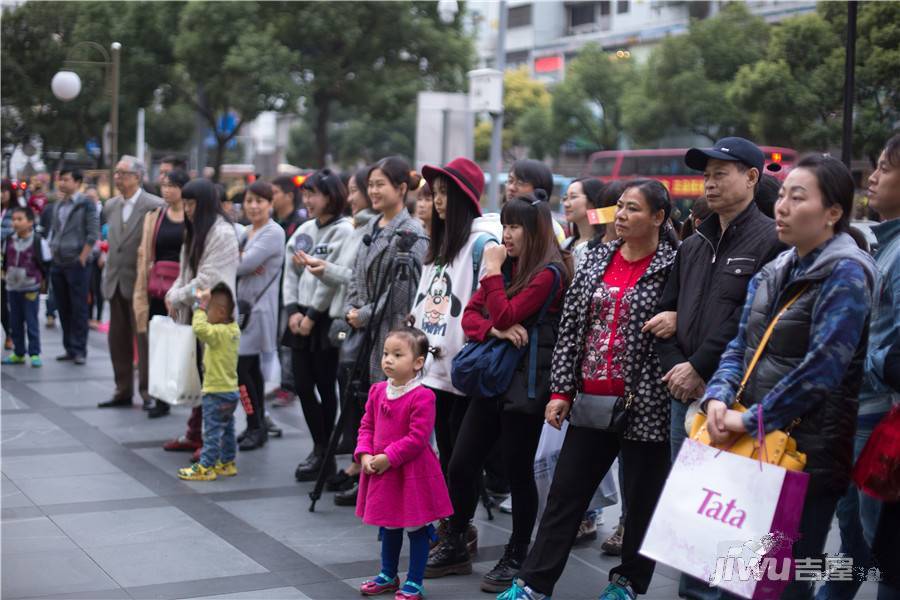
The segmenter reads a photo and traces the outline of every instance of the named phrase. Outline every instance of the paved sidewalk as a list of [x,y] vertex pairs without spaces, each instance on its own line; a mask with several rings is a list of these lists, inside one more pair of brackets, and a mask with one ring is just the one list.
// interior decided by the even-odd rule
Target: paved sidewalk
[[[132,409],[96,409],[96,403],[110,398],[113,382],[105,335],[91,332],[87,365],[82,367],[53,360],[61,352],[60,331],[42,329],[45,368],[2,367],[2,598],[38,598],[142,599],[146,598],[321,599],[360,598],[356,586],[379,571],[377,531],[360,523],[351,509],[335,507],[327,493],[314,513],[308,513],[310,484],[296,484],[293,479],[294,466],[312,447],[298,406],[271,409],[274,419],[284,427],[285,435],[258,451],[238,454],[239,476],[210,482],[182,482],[174,475],[177,468],[188,464],[188,454],[163,452],[161,442],[184,431],[188,410],[176,408],[169,417],[150,421],[136,404]],[[479,509],[480,548],[473,576],[427,580],[425,589],[432,600],[494,597],[478,591],[479,578],[499,559],[511,525],[509,516],[497,513],[493,522]],[[595,598],[617,561],[600,554],[599,545],[618,520],[617,506],[607,510],[598,541],[573,552],[554,599]],[[647,599],[677,599],[677,578],[670,568],[659,566]],[[859,598],[875,598],[869,585]]]

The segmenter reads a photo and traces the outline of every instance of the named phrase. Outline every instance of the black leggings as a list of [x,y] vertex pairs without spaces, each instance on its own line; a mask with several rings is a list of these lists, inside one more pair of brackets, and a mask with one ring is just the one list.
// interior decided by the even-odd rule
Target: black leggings
[[469,404],[469,399],[464,396],[459,396],[447,391],[430,388],[435,393],[436,402],[435,437],[442,471],[447,480],[448,469],[453,450],[462,425],[463,419]]
[[528,544],[537,515],[538,497],[534,477],[534,459],[544,420],[542,416],[529,415],[503,411],[497,399],[477,399],[469,402],[455,445],[449,465],[449,490],[454,513],[451,519],[451,530],[457,534],[465,531],[474,514],[478,502],[481,474],[490,451],[499,440],[503,461],[509,477],[512,500],[513,526],[510,542]]
[[670,442],[642,442],[623,439],[618,434],[569,425],[562,447],[547,501],[534,544],[519,574],[526,584],[543,594],[551,595],[555,584],[561,576],[585,512],[600,482],[618,455],[623,467],[624,480],[619,482],[628,507],[625,519],[621,564],[610,571],[610,575],[618,574],[628,578],[637,593],[646,594],[656,563],[638,553],[670,468]]
[[[296,348],[292,349],[292,361],[295,389],[300,400],[303,413],[315,445],[324,447],[329,441],[336,417],[338,400],[336,389],[336,383],[338,359],[338,350],[334,348],[320,348],[312,349],[310,345],[304,345],[301,349]],[[321,403],[316,398],[317,390]]]
[[247,414],[247,429],[252,430],[265,428],[264,381],[261,369],[260,355],[244,355],[238,357],[238,375],[239,385],[244,386],[252,404],[253,414]]

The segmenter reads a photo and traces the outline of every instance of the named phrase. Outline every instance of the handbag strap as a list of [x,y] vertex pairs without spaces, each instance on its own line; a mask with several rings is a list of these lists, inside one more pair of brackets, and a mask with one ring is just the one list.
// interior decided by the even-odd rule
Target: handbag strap
[[160,210],[160,214],[155,225],[151,245],[151,264],[155,262],[156,254],[156,245],[159,232],[162,223],[165,217],[167,211],[167,207],[162,207]]
[[262,291],[258,294],[254,300],[253,305],[254,307],[258,303],[266,292],[271,286],[278,277],[279,277],[280,273],[276,270],[275,274],[269,281]]
[[809,286],[809,283],[805,283],[801,288],[777,313],[767,327],[749,364],[745,372],[735,397],[735,402],[739,402],[742,396],[748,382],[764,351],[766,346],[770,339],[776,325],[780,319],[786,312],[805,292]]
[[528,398],[532,399],[536,397],[536,381],[538,346],[538,339],[539,328],[549,307],[555,298],[560,284],[561,276],[557,266],[551,263],[546,267],[550,269],[553,275],[553,282],[551,291],[538,314],[537,320],[529,333],[529,355],[528,378]]

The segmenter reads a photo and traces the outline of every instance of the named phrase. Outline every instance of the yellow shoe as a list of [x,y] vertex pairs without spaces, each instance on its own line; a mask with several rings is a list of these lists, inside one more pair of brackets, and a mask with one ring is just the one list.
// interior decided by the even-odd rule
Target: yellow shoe
[[229,477],[237,475],[238,471],[236,467],[235,461],[230,461],[226,463],[221,463],[223,462],[219,461],[214,466],[215,473],[219,476],[224,476]]
[[178,477],[183,480],[200,481],[211,481],[216,479],[217,475],[216,471],[214,467],[204,467],[201,463],[197,462],[190,467],[179,469],[178,473]]

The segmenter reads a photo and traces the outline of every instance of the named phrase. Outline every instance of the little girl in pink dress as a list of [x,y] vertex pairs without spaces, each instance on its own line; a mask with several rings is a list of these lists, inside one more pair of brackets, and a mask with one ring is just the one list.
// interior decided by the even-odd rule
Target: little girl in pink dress
[[[435,418],[435,394],[422,386],[419,374],[430,351],[426,335],[418,329],[405,327],[390,332],[383,345],[382,368],[389,380],[371,386],[358,435],[358,444],[353,457],[362,464],[356,513],[365,524],[379,526],[382,545],[382,568],[378,576],[361,584],[360,593],[369,596],[395,592],[395,600],[417,600],[423,597],[423,578],[429,550],[429,543],[434,531],[432,522],[451,515],[453,511],[438,459],[430,444]],[[404,586],[399,585],[398,568],[404,528],[408,533],[410,544],[410,564]]]

